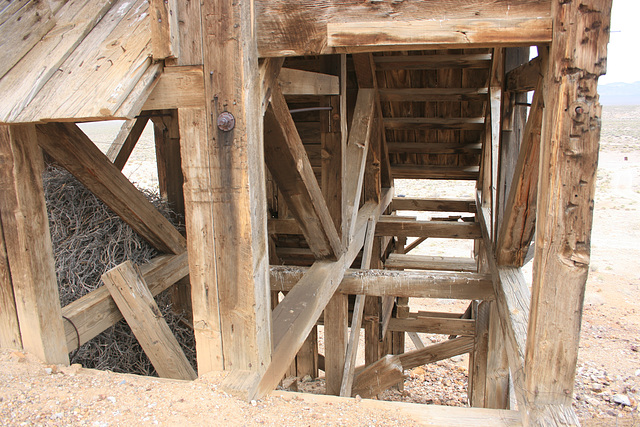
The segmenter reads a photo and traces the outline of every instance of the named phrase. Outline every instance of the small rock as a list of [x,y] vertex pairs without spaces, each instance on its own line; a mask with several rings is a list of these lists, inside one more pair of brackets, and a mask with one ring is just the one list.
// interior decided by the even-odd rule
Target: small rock
[[640,369],[639,369],[635,371],[635,376],[640,376]]
[[596,407],[600,405],[600,403],[597,399],[590,397],[585,401],[590,405]]
[[112,396],[110,396],[106,398],[108,401],[114,404],[116,403],[116,398]]
[[48,367],[47,367],[44,369],[46,373],[50,375],[50,374],[54,373],[53,372],[52,368]]
[[361,402],[362,399],[360,395],[356,395],[355,397],[355,401],[357,402]]
[[591,388],[592,391],[598,392],[602,391],[603,387],[602,384],[598,383],[592,383]]
[[26,357],[24,353],[17,351],[15,351],[11,353],[12,358],[19,363],[24,363],[27,361]]
[[309,375],[305,375],[302,379],[301,381],[304,382],[309,382],[313,380],[313,378]]
[[252,406],[255,406],[253,407],[257,406],[257,404],[256,400],[251,400],[251,402],[250,402]]
[[631,406],[631,403],[628,397],[624,395],[618,394],[617,394],[612,397],[612,401],[617,404],[619,404],[623,406]]

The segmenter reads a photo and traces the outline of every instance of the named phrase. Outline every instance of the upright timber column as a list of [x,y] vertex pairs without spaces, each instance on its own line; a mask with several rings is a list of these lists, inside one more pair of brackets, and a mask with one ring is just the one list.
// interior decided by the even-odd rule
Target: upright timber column
[[[215,369],[262,372],[271,359],[271,326],[266,217],[266,201],[262,122],[259,98],[258,61],[253,1],[207,0],[202,3],[202,41],[205,84],[205,115],[192,110],[180,111],[181,136],[192,139],[183,143],[183,167],[189,239],[190,270],[195,270],[200,276],[197,281],[192,276],[192,295],[199,375]],[[213,241],[205,239],[206,246],[200,246],[201,240],[193,236],[198,233],[209,233],[213,228]],[[222,360],[222,366],[217,366],[216,360]]]
[[65,364],[69,363],[55,271],[55,266],[42,184],[43,160],[41,150],[37,144],[35,125],[14,125],[12,126],[0,126],[0,214],[13,290],[23,347],[47,363]]
[[584,0],[580,1],[554,0],[552,4],[553,36],[545,82],[545,103],[541,147],[541,170],[538,190],[535,258],[531,308],[525,362],[527,396],[532,409],[532,421],[548,416],[555,406],[571,406],[584,294],[590,255],[590,243],[599,142],[601,109],[596,89],[598,77],[605,72],[610,18],[611,0]]

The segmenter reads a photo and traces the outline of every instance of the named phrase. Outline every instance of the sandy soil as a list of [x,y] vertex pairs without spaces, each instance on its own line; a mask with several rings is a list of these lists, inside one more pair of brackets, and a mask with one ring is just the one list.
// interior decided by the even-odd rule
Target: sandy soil
[[[630,107],[605,107],[593,227],[591,267],[586,290],[574,406],[584,425],[639,425],[638,408],[640,397],[640,263],[640,106]],[[396,413],[385,413],[362,407],[355,399],[339,404],[312,404],[287,397],[272,397],[260,402],[246,403],[230,397],[218,390],[219,377],[206,377],[191,383],[184,383],[81,369],[46,367],[27,355],[7,350],[0,352],[0,422],[4,425],[184,425],[217,425],[223,422],[232,425],[278,424],[297,425],[411,425],[412,421],[400,419]],[[466,388],[467,358],[459,358],[408,371],[404,392],[387,392],[384,399],[463,406],[467,404]],[[146,187],[157,185],[153,162],[152,132],[148,129],[124,172],[134,181]],[[398,181],[396,190],[408,196],[471,196],[471,189],[459,186],[432,188],[421,182],[408,186]],[[471,248],[467,243],[431,240],[420,246],[420,252],[436,255],[468,255]],[[84,127],[104,151],[117,132],[117,127],[96,124]],[[434,308],[459,312],[464,310],[465,302],[413,300],[412,309]],[[305,385],[309,390],[322,391],[322,380]],[[441,338],[422,335],[423,342],[434,342]],[[407,338],[407,348],[413,347]]]

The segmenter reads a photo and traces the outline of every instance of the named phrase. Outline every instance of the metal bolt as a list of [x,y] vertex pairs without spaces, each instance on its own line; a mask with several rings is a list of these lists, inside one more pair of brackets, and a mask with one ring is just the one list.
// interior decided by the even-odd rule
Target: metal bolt
[[580,106],[578,106],[575,108],[575,112],[578,114],[582,114],[584,113],[584,109]]
[[220,130],[227,132],[232,130],[235,126],[235,118],[231,113],[227,112],[222,112],[217,119],[217,125]]

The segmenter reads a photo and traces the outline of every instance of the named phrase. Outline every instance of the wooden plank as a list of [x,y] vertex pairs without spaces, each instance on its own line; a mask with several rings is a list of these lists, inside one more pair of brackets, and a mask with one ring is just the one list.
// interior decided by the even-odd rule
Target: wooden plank
[[354,396],[358,395],[364,398],[370,398],[376,396],[381,392],[403,380],[404,378],[403,368],[398,355],[387,355],[377,361],[359,372],[355,379],[352,394]]
[[291,213],[297,220],[310,247],[317,259],[328,258],[336,259],[342,253],[342,243],[307,156],[288,109],[285,99],[278,87],[274,87],[272,91],[271,104],[265,116],[265,160],[273,178],[282,194]]
[[[201,19],[202,15],[201,2],[186,1],[188,2],[177,1],[178,8],[179,48],[180,53],[176,61],[178,66],[199,65],[203,64],[202,39],[202,26]],[[204,90],[199,93],[203,94]]]
[[45,362],[66,365],[69,361],[64,336],[52,245],[42,183],[43,161],[41,150],[37,145],[35,127],[31,125],[17,125],[13,126],[0,126],[0,211],[4,239],[23,347]]
[[[112,118],[150,66],[149,20],[145,18],[148,11],[146,0],[126,2],[121,0],[119,5],[111,8],[77,47],[58,68],[60,70],[52,76],[28,105],[14,121],[29,122],[63,120],[67,121]],[[113,45],[119,45],[120,49],[113,49]],[[93,88],[88,92],[87,87]]]
[[377,225],[376,230],[376,236],[395,236],[418,237],[440,238],[463,239],[475,239],[481,237],[480,227],[478,223],[447,222],[437,221],[402,221],[397,220],[392,217],[380,218]]
[[481,117],[442,118],[407,117],[384,118],[384,125],[386,129],[391,130],[483,130],[485,118]]
[[375,91],[371,89],[359,89],[352,120],[352,125],[350,131],[345,154],[345,161],[343,165],[343,192],[342,196],[343,216],[343,225],[342,230],[343,241],[348,243],[353,239],[358,211],[362,192],[367,153],[371,134],[371,126],[375,109]]
[[149,65],[135,84],[127,96],[114,113],[113,117],[130,119],[135,118],[141,115],[142,109],[147,99],[151,94],[155,88],[163,71],[164,64],[160,61]]
[[385,262],[385,268],[401,270],[407,269],[422,270],[443,270],[450,271],[473,272],[477,271],[476,260],[472,258],[456,257],[430,256],[424,255],[396,254],[390,254]]
[[149,119],[146,115],[138,118],[125,121],[122,126],[118,134],[110,146],[106,154],[108,158],[119,170],[123,169],[128,159],[144,130]]
[[[379,90],[381,101],[396,102],[416,101],[417,102],[441,102],[446,101],[451,102],[474,101],[485,101],[487,93],[487,88],[381,88]],[[394,58],[392,57],[380,57],[383,58]]]
[[1,12],[3,16],[0,19],[0,37],[2,38],[5,48],[0,50],[0,78],[4,76],[13,66],[21,60],[38,41],[54,27],[56,20],[47,2],[35,0],[32,0],[24,3],[20,3],[18,8],[9,7]]
[[475,199],[446,199],[442,198],[428,199],[408,197],[395,197],[392,202],[391,207],[392,210],[428,211],[453,212],[466,212],[475,213]]
[[523,92],[535,90],[539,79],[543,75],[546,70],[546,68],[542,66],[542,59],[540,55],[526,63],[521,65],[507,73],[505,79],[505,85],[506,91],[515,92]]
[[402,179],[436,179],[459,180],[477,180],[479,173],[479,166],[451,166],[429,165],[395,164],[391,163],[391,169],[394,177]]
[[465,336],[456,338],[405,353],[398,356],[404,370],[409,370],[419,366],[450,358],[456,356],[472,351],[474,343],[474,338]]
[[[543,117],[540,162],[541,167],[538,190],[535,255],[533,271],[531,310],[527,339],[525,387],[528,399],[537,413],[547,405],[571,406],[578,350],[585,285],[589,271],[591,230],[599,144],[601,108],[598,102],[597,85],[598,77],[605,73],[611,9],[611,0],[593,0],[579,3],[552,3],[552,15],[554,19],[554,36],[549,55],[549,65],[545,75],[545,105]],[[535,415],[530,421],[536,422]]]
[[203,108],[205,103],[204,98],[204,84],[202,66],[167,66],[164,70],[152,92],[146,100],[142,109],[145,110],[155,110],[185,108]]
[[514,173],[513,183],[506,203],[504,217],[499,230],[496,246],[496,256],[498,264],[520,267],[523,265],[535,232],[536,208],[538,184],[540,145],[542,126],[542,119],[544,107],[543,92],[544,80],[540,78],[533,98],[532,105],[525,128],[524,136]]
[[[446,26],[456,21],[486,20],[494,22],[504,20],[507,27],[502,31],[508,31],[519,20],[529,21],[539,19],[543,22],[550,22],[550,4],[548,0],[528,1],[523,0],[505,1],[469,0],[462,5],[457,2],[404,2],[400,3],[384,2],[363,2],[355,0],[342,1],[337,3],[331,0],[278,0],[257,2],[257,31],[260,57],[281,56],[293,56],[335,53],[335,49],[328,44],[328,23],[341,23],[348,24],[360,22],[378,23],[377,31],[383,31],[395,22],[427,20]],[[376,43],[363,47],[363,51],[383,50],[387,49],[398,50],[397,46],[383,46]],[[509,41],[501,38],[493,41],[498,44]],[[527,32],[520,30],[519,37],[526,37]],[[462,40],[460,46],[468,46],[467,40]],[[484,31],[481,26],[474,31]],[[428,39],[429,44],[438,40]],[[463,34],[459,33],[457,38],[463,38]]]
[[488,344],[488,355],[486,385],[486,393],[483,407],[499,409],[509,409],[510,405],[510,397],[509,362],[504,342],[500,318],[497,306],[495,301],[491,302]]
[[[16,119],[25,106],[29,104],[43,86],[58,70],[60,66],[109,9],[113,5],[113,1],[96,2],[89,0],[68,2],[56,13],[54,29],[36,43],[29,52],[0,79],[0,91],[5,97],[0,105],[0,122],[10,122]],[[11,6],[26,2],[12,1]]]
[[475,338],[475,344],[469,359],[469,373],[468,392],[470,405],[474,407],[485,407],[485,402],[488,396],[489,392],[487,388],[488,362],[489,321],[490,319],[490,306],[491,302],[487,301],[478,302],[474,301],[472,304],[474,314],[472,316],[475,320],[475,330],[473,334]]
[[13,288],[4,238],[2,223],[0,217],[0,348],[8,348],[21,349],[22,345],[14,295]]
[[116,304],[131,328],[133,333],[153,365],[160,377],[187,380],[194,380],[197,376],[162,315],[138,268],[131,261],[127,261],[104,273],[101,277]]
[[[394,70],[428,70],[446,68],[458,68],[485,69],[490,68],[491,54],[446,54],[444,55],[403,55],[375,56],[374,58],[376,69],[381,71]],[[442,91],[444,92],[466,90],[473,92],[478,89],[440,89],[432,88],[436,91]]]
[[[111,297],[107,288],[100,287],[62,308],[62,314],[66,319],[64,325],[68,351],[73,351],[122,319],[122,315]],[[165,255],[155,258],[148,263],[141,266],[140,271],[152,295],[155,296],[172,286],[176,282],[188,275],[188,263],[187,252],[177,255]],[[78,344],[78,335],[81,339]]]
[[154,59],[176,58],[180,56],[179,26],[178,21],[179,17],[178,0],[149,0],[149,8],[151,39],[152,55]]
[[278,80],[281,90],[284,95],[340,95],[340,84],[339,77],[334,75],[320,73],[289,68],[283,68],[278,76]]
[[388,153],[423,154],[452,154],[479,155],[483,146],[479,143],[468,144],[452,143],[439,143],[407,142],[392,142],[388,143]]
[[406,21],[390,20],[355,22],[328,22],[327,27],[327,41],[329,47],[359,47],[396,46],[435,45],[438,49],[448,44],[453,47],[498,45],[503,46],[532,45],[551,41],[551,19],[527,18],[486,18],[484,19],[408,20]]
[[[483,274],[473,273],[434,272],[405,272],[381,270],[374,269],[365,271],[359,270],[348,270],[336,291],[346,294],[362,294],[370,296],[389,296],[404,297],[479,300],[494,299],[491,276]],[[271,286],[273,291],[288,291],[302,278],[307,269],[306,267],[281,266],[271,266]]]
[[276,84],[284,62],[284,58],[266,58],[259,64],[259,77],[261,85],[260,90],[261,111],[264,116],[271,99],[272,91]]
[[416,349],[421,349],[425,347],[424,344],[416,332],[407,332],[407,334],[412,341]]
[[388,329],[391,331],[429,333],[435,334],[454,335],[474,335],[475,331],[475,320],[465,319],[456,319],[433,317],[424,317],[421,316],[412,318],[390,318]]
[[160,251],[178,254],[186,250],[186,242],[184,238],[166,218],[160,214],[148,200],[109,160],[74,123],[52,123],[44,125],[37,125],[38,142],[42,148],[73,175],[137,232],[141,236]]

